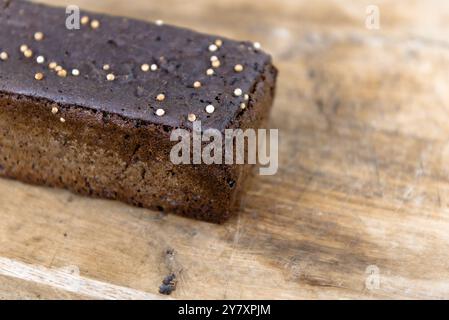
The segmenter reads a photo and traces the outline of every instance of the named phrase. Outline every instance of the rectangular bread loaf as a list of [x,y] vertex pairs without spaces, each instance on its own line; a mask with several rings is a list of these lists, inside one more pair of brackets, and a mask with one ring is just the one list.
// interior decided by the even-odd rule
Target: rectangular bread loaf
[[203,128],[215,128],[222,132],[228,128],[259,128],[268,117],[274,94],[276,71],[269,56],[252,43],[235,41],[167,25],[161,22],[150,23],[119,17],[113,17],[81,11],[80,29],[72,29],[74,20],[67,22],[66,10],[18,0],[0,0],[0,176],[34,184],[65,188],[84,195],[120,200],[134,205],[215,222],[222,222],[238,209],[244,180],[251,168],[245,165],[174,165],[169,157],[174,142],[169,141],[171,130],[178,128],[192,130],[192,120],[201,121]]

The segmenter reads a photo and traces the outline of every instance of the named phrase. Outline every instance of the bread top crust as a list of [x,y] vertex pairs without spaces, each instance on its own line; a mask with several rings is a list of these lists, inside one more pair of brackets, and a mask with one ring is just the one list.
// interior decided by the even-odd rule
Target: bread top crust
[[[230,126],[246,109],[242,109],[242,103],[248,104],[246,95],[251,95],[258,83],[263,80],[263,74],[267,65],[271,65],[271,57],[248,42],[241,42],[163,24],[150,23],[127,18],[115,17],[81,11],[81,16],[89,17],[88,24],[80,24],[80,29],[69,30],[66,26],[67,15],[65,8],[57,8],[16,0],[0,0],[0,51],[8,53],[8,59],[0,61],[0,91],[35,98],[42,98],[60,104],[70,105],[118,115],[125,118],[175,128],[182,127],[191,128],[192,124],[188,116],[194,114],[196,120],[201,120],[203,128],[214,128],[222,130]],[[49,62],[54,62],[66,71],[66,75],[49,68]],[[25,44],[33,53],[29,58],[19,48]],[[205,111],[208,105],[214,105],[212,114]],[[42,39],[36,40],[36,32],[42,33]],[[45,62],[37,63],[38,56],[44,57]],[[35,77],[40,72],[44,77],[39,80]],[[74,69],[78,70],[79,75],[71,75]],[[213,70],[213,75],[206,74],[208,69]],[[100,23],[96,26],[90,24],[95,20]],[[201,87],[195,86],[194,82],[201,82]],[[214,57],[220,62],[213,65]]]

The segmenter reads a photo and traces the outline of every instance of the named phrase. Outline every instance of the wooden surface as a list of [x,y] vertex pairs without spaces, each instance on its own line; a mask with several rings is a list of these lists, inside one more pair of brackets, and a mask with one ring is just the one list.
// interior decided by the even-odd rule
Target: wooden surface
[[[448,27],[449,7],[445,1],[375,1],[380,6],[380,30],[365,29],[365,8],[374,1],[336,1],[269,0],[257,2],[251,0],[147,1],[55,1],[44,1],[63,5],[76,3],[92,10],[151,20],[161,18],[167,22],[241,39],[259,41],[273,55],[280,72],[277,97],[270,127],[280,128],[280,167],[277,175],[255,178],[244,196],[244,210],[223,226],[205,223],[131,207],[120,203],[79,197],[64,191],[28,186],[14,181],[0,180],[0,298],[160,298],[158,288],[163,278],[172,271],[178,272],[180,281],[170,298],[288,298],[449,298],[449,56]],[[379,287],[371,284],[369,270],[378,270]]]

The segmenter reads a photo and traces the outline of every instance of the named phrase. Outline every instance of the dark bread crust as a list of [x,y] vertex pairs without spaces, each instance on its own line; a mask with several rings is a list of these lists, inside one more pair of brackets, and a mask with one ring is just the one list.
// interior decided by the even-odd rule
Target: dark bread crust
[[[62,94],[59,100],[40,87],[24,93],[26,87],[16,88],[17,82],[13,79],[0,87],[0,176],[11,178],[34,184],[65,188],[80,194],[119,200],[138,206],[179,214],[212,222],[223,222],[239,208],[243,183],[251,169],[250,165],[173,165],[169,158],[170,150],[175,143],[169,140],[171,130],[177,127],[189,127],[183,119],[173,123],[175,118],[153,120],[153,116],[140,116],[135,111],[131,117],[128,108],[108,110],[107,100],[101,109],[87,103],[71,103],[71,94]],[[204,120],[206,126],[218,128],[222,131],[226,128],[259,128],[267,119],[272,105],[277,71],[263,53],[262,65],[254,69],[254,78],[249,82],[247,91],[251,97],[245,110],[236,110],[232,117],[227,116],[221,119],[218,113]],[[89,95],[88,85],[79,82],[77,91],[85,89]],[[51,113],[52,106],[58,108],[57,116]],[[188,106],[175,112],[189,112]],[[102,17],[102,21],[119,18]],[[65,119],[64,123],[59,121],[60,116]],[[180,94],[189,95],[181,90]],[[0,76],[5,77],[0,69]],[[102,99],[96,96],[97,101]]]
[[[174,145],[169,140],[169,133],[162,125],[148,124],[143,125],[119,116],[68,105],[56,104],[50,101],[9,94],[0,93],[0,176],[17,179],[28,183],[65,188],[77,193],[85,195],[119,200],[135,205],[218,223],[223,222],[240,207],[241,191],[245,178],[251,169],[250,165],[173,165],[169,159],[170,148]],[[256,87],[246,112],[237,118],[233,126],[237,128],[257,128],[268,117],[274,92],[275,69],[268,65],[260,83]],[[56,105],[60,111],[57,115],[66,118],[65,124],[56,121],[50,111]]]
[[[8,52],[10,56],[7,62],[0,61],[0,91],[46,99],[59,103],[73,105],[123,116],[128,119],[165,125],[174,128],[182,127],[191,128],[192,124],[186,119],[189,113],[194,113],[204,126],[221,130],[228,127],[242,111],[240,105],[244,96],[234,97],[234,88],[241,88],[244,93],[250,93],[267,65],[272,63],[270,56],[254,48],[252,43],[227,39],[212,35],[207,35],[168,25],[158,26],[151,23],[131,19],[101,15],[83,11],[80,13],[100,22],[100,27],[95,30],[83,24],[79,30],[68,30],[65,26],[67,16],[63,8],[56,8],[15,0],[11,0],[6,8],[0,11],[0,49]],[[46,67],[50,61],[54,61],[69,71],[69,76],[62,79]],[[212,76],[206,76],[206,70],[211,67],[210,58],[213,54],[220,59],[221,65]],[[22,44],[28,45],[34,52],[34,58],[25,58],[18,50]],[[143,63],[158,65],[157,72],[143,72],[140,68]],[[223,46],[215,52],[210,52],[207,47],[222,38]],[[34,41],[33,36],[36,31],[42,31],[46,37],[41,41]],[[204,110],[207,104],[215,105],[215,112],[209,116]],[[47,60],[45,64],[36,64],[35,57],[42,54]],[[245,68],[243,72],[237,73],[233,69],[235,64],[242,64]],[[156,108],[163,108],[166,112],[162,118],[155,115]],[[41,71],[45,76],[42,81],[36,81],[33,75]],[[70,76],[70,72],[74,67],[80,71],[80,77]],[[154,98],[160,93],[165,93],[165,100],[161,103]],[[106,76],[109,72],[115,75],[115,81],[107,81]],[[194,81],[200,81],[203,85],[198,89],[193,88]],[[104,64],[110,65],[110,71],[102,70]]]

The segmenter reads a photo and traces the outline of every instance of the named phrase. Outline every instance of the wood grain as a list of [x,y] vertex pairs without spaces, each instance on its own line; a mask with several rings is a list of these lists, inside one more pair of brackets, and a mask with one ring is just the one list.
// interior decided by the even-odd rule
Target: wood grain
[[[43,2],[63,5],[76,3],[92,10],[150,20],[163,19],[170,23],[240,39],[258,40],[273,55],[280,72],[278,92],[270,126],[280,130],[280,169],[276,176],[256,176],[244,196],[244,205],[240,214],[221,226],[191,220],[132,207],[119,203],[76,196],[64,191],[30,186],[7,180],[0,180],[0,255],[5,263],[0,265],[0,298],[114,298],[103,294],[105,286],[148,297],[159,297],[158,288],[164,276],[176,269],[181,278],[171,298],[213,299],[218,298],[248,299],[381,298],[449,298],[449,139],[449,43],[447,39],[449,7],[444,1],[377,1],[381,11],[381,30],[365,29],[365,8],[371,1],[335,1],[269,0],[256,3],[250,0],[146,1],[47,1]],[[55,286],[44,281],[36,282],[36,271],[48,274],[69,266],[77,266],[83,279],[102,283],[97,291],[71,291],[70,282],[63,279]],[[379,269],[380,285],[377,289],[367,286],[370,265]],[[15,266],[24,272],[10,275]],[[167,250],[174,250],[174,256],[167,255]]]

